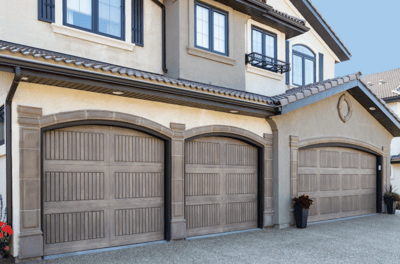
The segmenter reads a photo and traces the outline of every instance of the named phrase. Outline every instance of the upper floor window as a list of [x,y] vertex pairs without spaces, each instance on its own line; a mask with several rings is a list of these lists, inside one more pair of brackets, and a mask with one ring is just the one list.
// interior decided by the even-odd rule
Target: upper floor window
[[276,67],[266,68],[264,64],[270,64],[271,66],[276,64],[277,56],[277,37],[275,34],[253,27],[252,30],[252,42],[251,44],[253,56],[255,56],[254,60],[252,63],[253,66],[261,67],[275,71],[277,70]]
[[228,15],[227,13],[213,7],[200,3],[196,2],[195,7],[195,45],[200,48],[225,55],[228,55]]
[[308,48],[302,45],[296,45],[292,47],[293,53],[293,61],[292,63],[293,67],[292,72],[293,70],[293,85],[305,85],[316,82],[316,76],[315,72],[316,66],[316,55]]
[[124,0],[64,0],[64,24],[95,33],[119,39],[124,39]]
[[4,133],[4,128],[5,130],[4,123],[5,119],[4,118],[4,106],[1,106],[0,109],[0,145],[3,145],[4,143],[4,138],[5,140]]

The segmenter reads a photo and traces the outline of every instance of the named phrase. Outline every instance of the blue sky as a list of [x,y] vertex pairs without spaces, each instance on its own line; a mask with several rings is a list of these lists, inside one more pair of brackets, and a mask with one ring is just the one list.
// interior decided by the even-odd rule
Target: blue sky
[[400,21],[399,16],[400,4],[400,0],[334,0],[330,1],[324,0],[312,0],[312,2],[348,48],[353,55],[350,61],[340,63],[336,65],[336,76],[342,76],[360,71],[365,75],[400,68]]

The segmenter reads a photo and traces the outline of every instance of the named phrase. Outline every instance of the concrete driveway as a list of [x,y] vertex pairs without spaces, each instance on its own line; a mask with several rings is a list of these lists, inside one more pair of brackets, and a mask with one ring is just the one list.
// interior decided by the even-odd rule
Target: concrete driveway
[[309,225],[307,229],[290,228],[282,230],[272,229],[260,230],[235,234],[152,245],[105,252],[68,257],[42,261],[46,263],[62,264],[71,263],[78,264],[103,263],[214,263],[307,263],[400,263],[400,211],[395,215],[376,215],[340,221],[315,224]]

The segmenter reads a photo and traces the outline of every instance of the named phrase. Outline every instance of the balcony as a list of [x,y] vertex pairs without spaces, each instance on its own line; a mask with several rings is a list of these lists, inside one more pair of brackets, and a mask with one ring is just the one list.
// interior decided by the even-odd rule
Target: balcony
[[260,68],[274,72],[280,73],[282,74],[290,71],[291,70],[290,63],[287,63],[258,53],[252,52],[254,53],[246,54],[246,64],[251,64],[252,66]]

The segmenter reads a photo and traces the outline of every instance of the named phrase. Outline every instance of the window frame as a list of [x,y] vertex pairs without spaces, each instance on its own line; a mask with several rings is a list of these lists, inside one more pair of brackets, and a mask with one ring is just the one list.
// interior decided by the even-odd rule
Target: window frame
[[[261,33],[262,35],[262,45],[261,49],[262,51],[261,55],[264,56],[266,56],[265,51],[265,47],[266,43],[265,38],[266,35],[270,36],[274,38],[274,60],[277,61],[278,50],[277,39],[277,34],[271,32],[267,30],[259,28],[259,27],[252,25],[251,28],[251,53],[253,53],[254,52],[253,47],[253,35],[254,31],[257,31]],[[276,72],[276,71],[265,69],[264,69],[272,72]],[[255,65],[251,65],[259,68],[263,68]]]
[[69,0],[63,0],[63,25],[77,29],[92,33],[103,36],[125,41],[125,22],[126,18],[125,11],[125,0],[121,0],[121,37],[119,37],[107,34],[99,31],[99,0],[91,0],[92,4],[92,15],[91,19],[92,25],[92,29],[89,29],[71,24],[70,25],[67,21],[67,1]]
[[[296,86],[302,86],[306,85],[305,82],[306,71],[305,64],[305,60],[307,59],[313,61],[314,66],[313,77],[313,83],[316,83],[316,57],[317,57],[314,51],[305,45],[301,44],[297,44],[292,46],[292,84]],[[301,84],[297,84],[293,81],[295,80],[294,76],[295,72],[294,61],[294,57],[295,55],[302,58],[302,69],[303,69],[302,73],[302,77],[303,83]],[[302,46],[306,48],[311,51],[314,55],[314,57],[312,57],[308,55],[301,52],[295,51],[293,48],[296,46]]]
[[[229,56],[229,12],[220,9],[203,3],[199,1],[195,1],[194,4],[194,43],[195,47],[204,50],[215,53],[220,55]],[[209,32],[209,37],[208,41],[209,45],[209,48],[205,48],[197,45],[197,6],[199,6],[208,9],[209,13],[208,12],[209,18],[209,26],[208,24]],[[224,53],[214,50],[214,12],[218,13],[225,16],[225,53]]]
[[[2,106],[0,106],[0,116],[3,115],[3,129],[5,129],[5,118],[4,113],[5,115],[4,105]],[[4,145],[5,143],[5,131],[3,131],[4,135],[4,138],[2,139],[0,139],[0,146]]]

